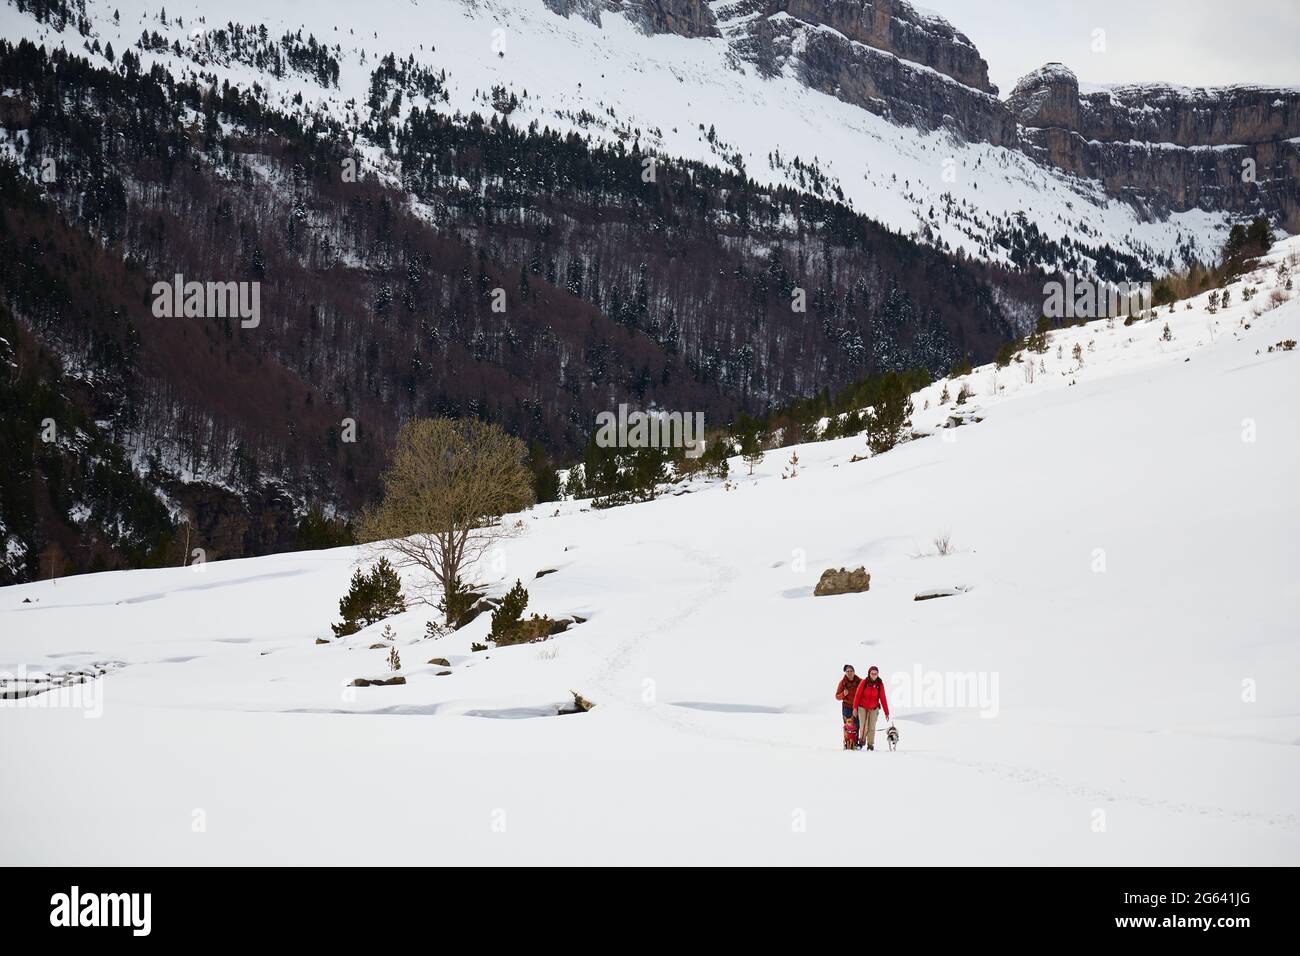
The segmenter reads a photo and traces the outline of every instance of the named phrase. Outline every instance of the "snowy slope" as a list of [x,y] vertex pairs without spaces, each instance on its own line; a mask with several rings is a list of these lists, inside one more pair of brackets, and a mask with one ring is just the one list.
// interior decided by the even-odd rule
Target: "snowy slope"
[[[447,639],[423,640],[424,609],[394,618],[406,686],[347,688],[352,677],[383,677],[385,651],[368,649],[382,627],[319,646],[361,550],[345,549],[47,581],[0,590],[0,668],[27,676],[106,666],[79,701],[51,693],[0,705],[0,760],[12,771],[0,796],[0,861],[7,863],[774,863],[839,863],[868,845],[881,867],[926,863],[1300,863],[1300,718],[1297,714],[1300,514],[1291,504],[1300,474],[1300,435],[1293,420],[1299,352],[1267,349],[1300,334],[1300,299],[1269,308],[1276,260],[1300,252],[1289,239],[1258,272],[1233,286],[1233,305],[1210,315],[1204,296],[1132,327],[1104,321],[1054,333],[1032,384],[1015,368],[974,370],[966,410],[983,420],[921,437],[868,461],[862,437],[800,446],[798,477],[780,478],[790,450],[771,451],[752,477],[602,512],[573,501],[524,513],[525,530],[479,570],[498,592],[522,578],[537,612],[589,619],[545,643],[471,653],[489,627],[484,617]],[[903,738],[899,752],[843,753],[833,686],[844,662],[882,667]],[[815,599],[811,590],[822,568],[861,565],[873,574],[869,593]],[[935,407],[943,382],[915,395],[917,432],[930,432],[959,409]],[[589,714],[547,717],[576,690],[598,704]],[[959,586],[966,592],[916,603],[918,591]],[[956,551],[938,557],[931,541],[947,531]],[[1248,281],[1262,290],[1249,304],[1239,294]]]
[[[782,75],[768,80],[733,55],[726,38],[686,38],[670,34],[646,35],[622,14],[605,13],[599,26],[578,15],[561,18],[537,0],[378,0],[363,7],[325,3],[264,4],[251,0],[182,0],[165,6],[168,24],[161,24],[156,0],[86,0],[93,33],[85,39],[70,25],[60,36],[10,5],[0,6],[0,35],[69,48],[103,63],[88,45],[111,43],[119,57],[146,30],[180,46],[182,53],[137,50],[146,69],[158,62],[178,76],[202,75],[250,89],[257,82],[278,109],[324,110],[344,122],[365,116],[371,72],[388,52],[447,73],[447,101],[406,97],[402,113],[416,106],[492,116],[492,87],[500,86],[521,99],[508,121],[639,145],[660,155],[730,165],[738,154],[748,175],[761,182],[801,185],[792,160],[815,165],[857,210],[897,231],[978,257],[1005,260],[1006,250],[988,243],[990,234],[1022,213],[1050,240],[1070,239],[1131,253],[1153,268],[1161,255],[1178,262],[1184,246],[1208,260],[1221,246],[1229,224],[1227,216],[1197,210],[1176,214],[1163,222],[1140,222],[1131,206],[1106,196],[1100,185],[1039,165],[1019,151],[901,126],[802,84],[789,64]],[[340,72],[337,90],[290,71],[283,77],[203,54],[203,32],[230,24],[264,24],[271,39],[298,30],[338,49]],[[388,176],[399,173],[374,145],[358,148]],[[802,26],[795,32],[830,28]]]

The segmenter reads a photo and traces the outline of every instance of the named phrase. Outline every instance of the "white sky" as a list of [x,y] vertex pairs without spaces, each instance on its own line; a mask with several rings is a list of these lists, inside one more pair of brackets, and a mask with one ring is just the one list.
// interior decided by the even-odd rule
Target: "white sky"
[[[1005,97],[1019,77],[1053,59],[1065,63],[1084,82],[1103,84],[1162,80],[1180,84],[1212,86],[1245,83],[1300,86],[1300,0],[1031,0],[1012,3],[1007,0],[919,0],[918,5],[939,13],[970,38],[989,65],[991,79]],[[1092,52],[1094,29],[1105,30],[1105,52]]]

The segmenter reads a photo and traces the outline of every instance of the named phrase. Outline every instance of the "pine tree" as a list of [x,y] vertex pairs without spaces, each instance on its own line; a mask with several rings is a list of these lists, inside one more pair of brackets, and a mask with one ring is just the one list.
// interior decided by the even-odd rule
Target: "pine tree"
[[519,624],[522,614],[528,603],[528,592],[523,587],[521,581],[517,578],[516,583],[504,597],[501,603],[491,614],[492,623],[489,637],[494,640],[509,636],[510,632]]
[[1026,339],[1026,348],[1030,351],[1040,355],[1048,350],[1048,331],[1050,327],[1050,321],[1046,316],[1038,318],[1035,329]]
[[458,624],[461,617],[469,610],[473,603],[474,597],[469,589],[457,575],[445,590],[444,594],[436,606],[443,615],[447,626],[454,629]]
[[381,558],[367,575],[358,568],[353,574],[348,593],[338,602],[342,623],[330,625],[335,635],[340,637],[355,633],[365,627],[405,610],[405,599],[402,593],[400,577],[385,557]]
[[665,449],[657,447],[643,447],[635,450],[631,457],[631,470],[630,477],[633,490],[643,498],[653,500],[658,485],[668,480],[667,465],[668,456]]
[[902,376],[893,372],[888,372],[882,378],[879,395],[867,417],[868,446],[874,454],[880,454],[893,448],[903,439],[911,425],[913,406],[907,386]]
[[742,458],[748,468],[748,474],[752,476],[754,468],[762,462],[764,455],[758,423],[743,414],[738,417],[736,425],[737,438]]

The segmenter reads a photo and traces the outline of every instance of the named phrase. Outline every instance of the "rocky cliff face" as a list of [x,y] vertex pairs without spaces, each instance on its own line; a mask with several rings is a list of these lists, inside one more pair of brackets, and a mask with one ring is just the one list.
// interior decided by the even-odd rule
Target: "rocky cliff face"
[[921,14],[903,0],[782,0],[777,7],[792,17],[805,23],[830,27],[848,39],[937,71],[965,85],[987,93],[996,94],[998,89],[989,82],[987,65],[969,39],[941,18]]
[[1158,215],[1200,207],[1246,213],[1262,210],[1274,213],[1289,232],[1300,228],[1300,91],[1243,86],[1214,89],[1181,87],[1164,84],[1128,85],[1082,91],[1072,70],[1054,62],[1021,79],[1006,102],[1021,130],[1022,147],[1044,161],[1078,175],[1099,180],[1111,191]]
[[720,27],[738,58],[755,65],[769,77],[788,67],[807,85],[898,123],[925,129],[949,128],[965,139],[1014,144],[1017,124],[997,96],[997,88],[988,81],[988,67],[970,40],[941,18],[923,15],[901,0],[740,0],[717,8]]
[[898,123],[928,130],[948,129],[963,139],[1020,149],[1041,162],[1098,182],[1151,218],[1196,208],[1250,214],[1266,211],[1287,231],[1300,231],[1300,90],[1238,86],[1212,90],[1153,84],[1081,89],[1075,74],[1061,63],[1050,63],[1023,78],[1004,102],[988,79],[987,64],[967,37],[939,17],[922,14],[902,0],[742,0],[716,6],[718,23],[738,59],[754,64],[766,76],[792,71],[804,84]]
[[640,15],[650,33],[671,33],[687,37],[719,36],[719,30],[712,10],[706,0],[642,0]]
[[847,39],[832,30],[808,29],[799,33],[792,41],[799,74],[807,85],[902,124],[924,129],[949,128],[964,139],[988,141],[998,145],[1015,145],[1016,124],[1004,105],[993,94],[973,89],[931,69],[922,69],[896,56]]

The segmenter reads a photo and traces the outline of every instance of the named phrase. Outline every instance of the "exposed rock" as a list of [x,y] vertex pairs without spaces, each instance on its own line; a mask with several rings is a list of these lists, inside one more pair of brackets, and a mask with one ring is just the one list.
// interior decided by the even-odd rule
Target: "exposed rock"
[[316,645],[328,644],[332,643],[328,640],[323,638],[318,638],[314,641]]
[[836,32],[801,27],[792,49],[798,56],[799,75],[805,84],[896,122],[927,130],[946,128],[967,140],[983,140],[998,145],[1015,145],[1016,125],[1008,110],[996,97],[876,49],[849,41]]
[[823,572],[814,590],[814,596],[824,596],[868,591],[870,584],[870,574],[865,571],[865,567],[861,566],[851,572],[841,567],[839,570],[829,569]]
[[371,679],[359,678],[355,679],[351,682],[351,686],[363,687],[368,686],[380,686],[403,685],[407,682],[404,676],[399,675],[384,679]]
[[369,645],[369,649],[389,649],[390,645],[386,643],[380,642]]
[[[686,37],[715,37],[719,35],[718,27],[713,12],[706,0],[641,0],[639,18],[649,33],[671,33]],[[635,7],[635,3],[628,3],[627,7]]]
[[914,596],[914,601],[922,601],[949,596],[955,596],[964,593],[969,590],[969,586],[963,586],[959,585],[954,587],[943,587],[930,589],[919,592]]
[[535,575],[535,579],[539,579],[550,574],[556,573],[559,569],[551,568],[538,570]]
[[458,630],[466,626],[482,614],[496,608],[500,603],[499,599],[483,597],[482,592],[471,592],[468,597],[474,602],[467,611],[456,620],[453,630]]
[[585,623],[587,619],[576,615],[559,619],[553,619],[548,616],[534,615],[530,618],[521,620],[510,633],[493,639],[493,643],[500,647],[544,641],[550,637],[567,631],[570,627]]
[[443,670],[435,673],[435,676],[448,676],[454,673],[450,670]]
[[427,662],[431,665],[446,667],[451,667],[450,662],[445,658],[437,657]]
[[[738,0],[714,6],[733,55],[771,78],[792,67],[804,84],[900,124],[927,130],[947,129],[963,139],[1020,149],[1039,162],[1100,183],[1111,194],[1131,204],[1144,219],[1162,219],[1172,212],[1197,208],[1254,214],[1263,208],[1291,232],[1300,231],[1300,89],[1245,86],[1194,89],[1159,83],[1082,89],[1074,73],[1061,63],[1050,63],[1022,78],[1005,102],[998,99],[985,62],[970,39],[941,18],[923,13],[899,0]],[[1244,160],[1254,161],[1255,178],[1243,177]]]
[[[1134,84],[1081,91],[1072,71],[1053,62],[1021,79],[1006,103],[1022,128],[1022,148],[1036,158],[1082,177],[1100,180],[1110,193],[1122,196],[1151,218],[1199,207],[1256,213],[1260,207],[1279,214],[1286,229],[1300,230],[1300,105],[1300,90],[1262,87],[1189,88],[1164,84]],[[1255,162],[1254,180],[1242,175],[1245,159]]]
[[1018,122],[1027,127],[1061,127],[1073,130],[1079,127],[1079,88],[1077,78],[1071,70],[1059,63],[1049,63],[1039,69],[1021,78],[1007,99],[1007,104]]
[[257,487],[240,494],[203,482],[187,483],[167,480],[162,487],[194,517],[194,540],[202,543],[206,560],[277,552],[291,549],[296,535],[297,519],[295,502],[282,489],[269,485]]
[[[560,632],[555,629],[559,623],[547,616],[532,615],[532,617],[520,620],[511,629],[508,633],[498,635],[492,638],[494,644],[499,647],[511,646],[545,639],[555,633]],[[568,624],[558,629],[562,631]]]
[[544,5],[553,12],[567,19],[571,14],[575,14],[598,26],[602,26],[601,15],[602,9],[610,9],[614,5],[606,0],[543,0]]
[[559,715],[582,713],[590,711],[595,705],[593,702],[587,699],[575,691],[570,691],[574,699],[574,704],[570,707],[561,707],[558,712]]
[[983,421],[983,416],[974,413],[970,411],[964,411],[949,415],[943,426],[945,428],[954,428]]
[[929,68],[977,90],[996,95],[998,89],[989,82],[987,64],[971,41],[941,17],[922,14],[902,0],[786,0],[781,6],[791,16],[810,24],[827,26],[851,40]]

